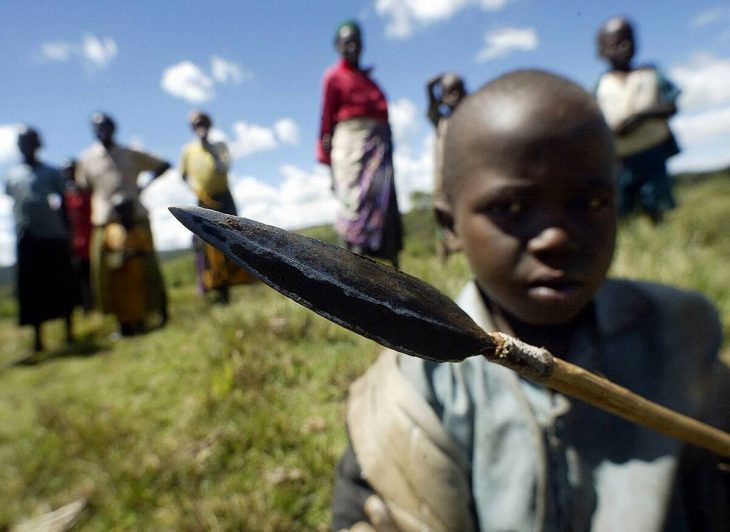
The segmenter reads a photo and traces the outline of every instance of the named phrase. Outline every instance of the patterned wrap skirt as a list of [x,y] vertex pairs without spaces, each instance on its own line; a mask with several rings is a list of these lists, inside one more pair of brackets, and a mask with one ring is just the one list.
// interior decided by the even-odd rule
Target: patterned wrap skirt
[[332,141],[331,164],[334,192],[339,204],[335,227],[339,236],[348,247],[360,249],[364,254],[391,259],[403,248],[402,228],[395,189],[392,146],[390,129],[386,123],[366,118],[345,120],[336,125]]

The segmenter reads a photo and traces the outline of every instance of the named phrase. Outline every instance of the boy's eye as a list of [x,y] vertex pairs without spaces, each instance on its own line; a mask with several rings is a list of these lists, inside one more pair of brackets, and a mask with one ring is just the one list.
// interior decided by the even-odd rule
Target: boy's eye
[[583,197],[575,198],[571,203],[574,210],[593,212],[600,210],[611,205],[611,200],[609,196],[603,195],[590,195]]
[[525,205],[523,201],[517,200],[512,200],[508,201],[498,202],[489,206],[486,210],[490,215],[505,217],[515,217],[521,215],[525,209]]

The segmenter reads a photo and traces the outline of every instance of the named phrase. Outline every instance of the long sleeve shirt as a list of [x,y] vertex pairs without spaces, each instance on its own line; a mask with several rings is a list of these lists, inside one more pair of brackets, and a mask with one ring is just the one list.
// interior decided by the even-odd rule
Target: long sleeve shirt
[[330,154],[324,149],[323,140],[326,136],[331,136],[337,123],[348,119],[364,117],[388,122],[388,113],[386,96],[370,76],[370,69],[363,70],[353,67],[343,59],[325,72],[323,80],[323,100],[320,132],[317,147],[317,158],[319,162],[330,165]]

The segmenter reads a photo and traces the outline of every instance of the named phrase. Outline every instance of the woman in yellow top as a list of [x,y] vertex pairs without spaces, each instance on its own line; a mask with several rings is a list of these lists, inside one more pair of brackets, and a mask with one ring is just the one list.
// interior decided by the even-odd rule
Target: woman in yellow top
[[[230,163],[229,150],[224,142],[211,142],[208,135],[213,123],[210,116],[202,111],[193,111],[190,116],[190,124],[197,138],[186,145],[183,150],[180,167],[180,173],[196,194],[199,206],[234,215],[238,213],[228,186],[228,170]],[[245,272],[226,259],[217,251],[194,236],[194,246],[196,254],[196,264],[200,291],[204,293],[214,289],[218,294],[220,303],[229,303],[229,286],[251,280]]]

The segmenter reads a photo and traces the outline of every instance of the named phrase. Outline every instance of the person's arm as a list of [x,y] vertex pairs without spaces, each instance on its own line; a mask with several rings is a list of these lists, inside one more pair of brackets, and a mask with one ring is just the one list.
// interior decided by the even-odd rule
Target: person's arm
[[180,159],[179,168],[179,172],[183,181],[188,182],[188,177],[187,156],[188,150],[186,145],[183,149]]
[[427,84],[427,95],[429,103],[427,114],[429,120],[435,128],[443,116],[440,109],[441,104],[441,100],[439,96],[437,96],[435,91],[436,87],[440,85],[442,77],[442,73],[429,80]]
[[332,136],[335,125],[335,116],[337,109],[337,96],[334,79],[331,75],[326,75],[323,84],[323,98],[320,127],[320,131],[317,148],[317,160],[323,164],[330,165],[331,161],[330,157]]
[[165,161],[155,169],[153,170],[152,175],[152,180],[156,179],[166,172],[167,170],[171,168],[171,164],[170,163]]
[[226,172],[229,170],[231,162],[230,153],[227,146],[224,142],[217,142],[213,151],[214,153],[214,158],[216,163],[216,167],[219,172]]
[[151,176],[150,180],[139,188],[139,192],[141,192],[155,180],[171,168],[171,164],[150,154],[141,152],[137,152],[138,161],[140,172],[145,171],[151,171]]
[[87,192],[91,191],[92,186],[87,175],[85,170],[85,166],[82,160],[78,160],[74,172],[74,180],[78,187]]
[[616,126],[615,133],[620,136],[624,136],[631,133],[644,121],[657,118],[664,119],[668,119],[677,113],[676,100],[680,92],[678,88],[661,73],[657,69],[656,73],[658,85],[659,97],[656,103],[652,106],[628,117]]
[[649,119],[660,118],[666,119],[676,114],[677,110],[676,105],[672,102],[659,102],[653,106],[630,116],[625,119],[618,124],[615,129],[615,133],[620,136],[624,136],[629,134],[638,128],[640,124]]
[[60,210],[62,219],[67,229],[71,230],[71,221],[66,192],[66,181],[63,175],[59,170],[55,170],[56,175],[55,178],[55,184],[56,192],[60,198]]

